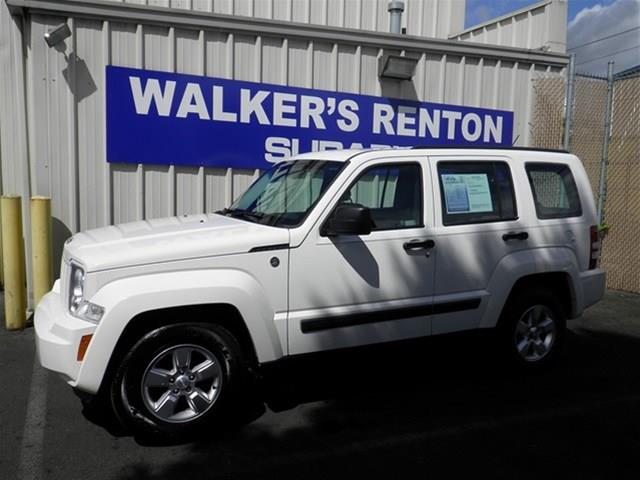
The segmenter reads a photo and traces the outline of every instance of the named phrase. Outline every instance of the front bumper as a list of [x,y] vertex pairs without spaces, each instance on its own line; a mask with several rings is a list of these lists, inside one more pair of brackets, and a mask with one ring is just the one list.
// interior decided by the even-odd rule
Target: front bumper
[[60,373],[71,386],[76,387],[79,373],[82,363],[77,360],[78,349],[82,336],[93,334],[96,329],[96,325],[72,316],[68,312],[60,295],[59,282],[56,282],[52,291],[45,295],[36,308],[34,319],[34,324],[36,336],[36,348],[39,361],[44,368]]

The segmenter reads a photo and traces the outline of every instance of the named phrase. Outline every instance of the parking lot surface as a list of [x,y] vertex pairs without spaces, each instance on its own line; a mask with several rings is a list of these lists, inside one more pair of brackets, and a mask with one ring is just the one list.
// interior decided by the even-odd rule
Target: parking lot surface
[[393,476],[397,478],[483,476],[498,478],[637,478],[640,438],[640,296],[609,291],[604,300],[571,323],[564,356],[553,370],[525,376],[501,367],[491,356],[484,336],[436,338],[403,346],[325,356],[298,362],[286,372],[273,373],[275,379],[300,405],[277,413],[269,411],[240,430],[230,433],[211,432],[209,439],[183,445],[154,447],[139,445],[132,437],[116,437],[83,419],[79,400],[59,377],[34,365],[33,328],[11,333],[0,327],[0,479],[101,479],[260,478],[297,479]]

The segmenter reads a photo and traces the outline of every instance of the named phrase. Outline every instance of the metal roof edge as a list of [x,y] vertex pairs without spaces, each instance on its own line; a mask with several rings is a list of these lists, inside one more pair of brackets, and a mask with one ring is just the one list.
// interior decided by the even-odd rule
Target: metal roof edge
[[552,3],[552,0],[543,0],[533,4],[529,5],[497,17],[488,20],[479,24],[473,25],[458,32],[450,35],[447,37],[450,39],[484,28],[524,13],[526,13],[548,5]]
[[13,12],[28,11],[41,12],[72,16],[98,18],[130,22],[134,21],[165,26],[171,25],[197,29],[206,28],[247,34],[319,40],[326,42],[344,43],[405,50],[417,50],[459,56],[481,57],[507,61],[539,64],[562,67],[568,64],[569,56],[565,54],[535,50],[442,39],[438,39],[378,32],[256,18],[172,8],[96,0],[5,0]]

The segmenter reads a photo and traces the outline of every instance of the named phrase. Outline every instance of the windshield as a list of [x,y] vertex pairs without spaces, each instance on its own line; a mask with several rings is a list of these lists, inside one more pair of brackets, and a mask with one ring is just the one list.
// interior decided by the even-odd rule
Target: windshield
[[342,162],[303,160],[279,163],[264,173],[240,198],[236,200],[230,208],[223,210],[217,213],[254,222],[280,227],[295,227],[301,224],[313,207],[344,165]]

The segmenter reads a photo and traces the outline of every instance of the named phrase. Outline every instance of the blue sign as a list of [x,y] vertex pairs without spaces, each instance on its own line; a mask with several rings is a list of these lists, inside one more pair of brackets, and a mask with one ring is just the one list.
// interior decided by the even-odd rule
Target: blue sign
[[513,133],[513,113],[507,111],[404,100],[180,74],[107,66],[106,74],[107,116],[107,162],[246,168],[264,168],[289,156],[304,152],[341,148],[384,148],[416,145],[511,146]]

